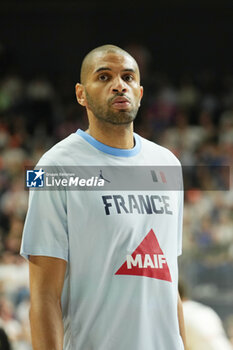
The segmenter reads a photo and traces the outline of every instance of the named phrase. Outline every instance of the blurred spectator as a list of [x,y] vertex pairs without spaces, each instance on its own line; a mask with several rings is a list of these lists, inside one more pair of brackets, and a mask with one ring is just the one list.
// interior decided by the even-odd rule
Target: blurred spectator
[[20,341],[24,336],[22,327],[18,320],[14,317],[14,308],[12,303],[7,299],[2,297],[0,300],[0,327],[2,327],[8,335],[10,340],[12,343],[16,343]]
[[220,144],[233,144],[233,107],[231,110],[227,110],[222,113],[220,117],[220,127],[219,140]]
[[20,77],[16,75],[6,77],[1,83],[0,86],[0,112],[3,112],[13,108],[24,98],[24,91],[25,93],[24,86],[24,82]]
[[200,97],[199,94],[198,90],[193,83],[191,78],[189,76],[185,76],[181,81],[180,87],[178,91],[177,98],[178,105],[183,109],[191,111],[196,107]]
[[191,300],[187,297],[187,293],[185,291],[185,287],[181,281],[179,284],[179,290],[182,302],[183,302],[183,308],[185,324],[187,346],[187,350],[232,350],[233,348],[230,343],[225,333],[221,320],[215,311],[211,308],[199,302]]

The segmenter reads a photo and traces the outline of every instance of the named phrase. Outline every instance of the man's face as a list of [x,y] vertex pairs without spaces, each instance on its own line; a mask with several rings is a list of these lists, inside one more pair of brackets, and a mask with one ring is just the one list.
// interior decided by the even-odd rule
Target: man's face
[[85,96],[86,101],[85,104],[88,112],[93,114],[96,118],[109,123],[117,125],[131,123],[136,117],[143,91],[142,87],[140,85],[140,79],[137,65],[133,59],[126,54],[118,53],[100,53],[94,57],[87,73],[84,86]]

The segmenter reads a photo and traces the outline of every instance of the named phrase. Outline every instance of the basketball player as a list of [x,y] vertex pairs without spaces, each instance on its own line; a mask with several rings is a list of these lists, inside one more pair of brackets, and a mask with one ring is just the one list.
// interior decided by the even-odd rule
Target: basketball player
[[[33,350],[184,350],[184,330],[182,309],[177,289],[178,278],[177,263],[177,256],[181,254],[181,236],[183,201],[183,191],[64,191],[34,191],[30,193],[29,206],[22,241],[21,254],[29,260],[31,301],[30,316]],[[133,132],[133,122],[137,113],[143,93],[138,66],[134,58],[120,48],[112,45],[104,45],[93,50],[84,58],[81,69],[81,83],[76,84],[76,94],[78,102],[86,108],[89,124],[87,131],[79,130],[54,146],[39,161],[38,166],[94,165],[101,166],[180,166],[179,162],[170,151],[141,137]]]

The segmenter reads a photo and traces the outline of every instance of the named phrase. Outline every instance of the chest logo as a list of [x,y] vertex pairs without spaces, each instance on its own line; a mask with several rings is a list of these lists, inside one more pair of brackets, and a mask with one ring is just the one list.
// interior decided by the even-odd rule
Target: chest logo
[[123,264],[115,274],[116,275],[128,275],[143,276],[156,279],[172,282],[169,268],[166,259],[157,239],[153,230],[151,229],[147,235],[131,255],[126,255],[126,260]]

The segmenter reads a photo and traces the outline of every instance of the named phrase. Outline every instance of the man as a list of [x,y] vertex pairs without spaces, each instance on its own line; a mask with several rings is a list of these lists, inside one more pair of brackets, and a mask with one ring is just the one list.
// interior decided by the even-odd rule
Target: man
[[[28,212],[22,242],[21,254],[29,259],[30,273],[31,306],[30,317],[34,350],[178,350],[183,349],[184,330],[181,304],[177,293],[177,257],[181,252],[181,235],[183,196],[182,191],[148,192],[107,190],[109,191],[31,191]],[[139,107],[143,92],[137,63],[129,54],[120,48],[112,45],[104,45],[93,50],[84,58],[81,69],[81,83],[76,85],[76,94],[78,102],[87,109],[89,128],[85,131],[79,130],[50,149],[39,161],[39,166],[53,165],[58,166],[101,166],[99,173],[110,182],[102,171],[102,166],[131,166],[172,165],[180,167],[180,163],[171,152],[133,133],[133,123]]]

